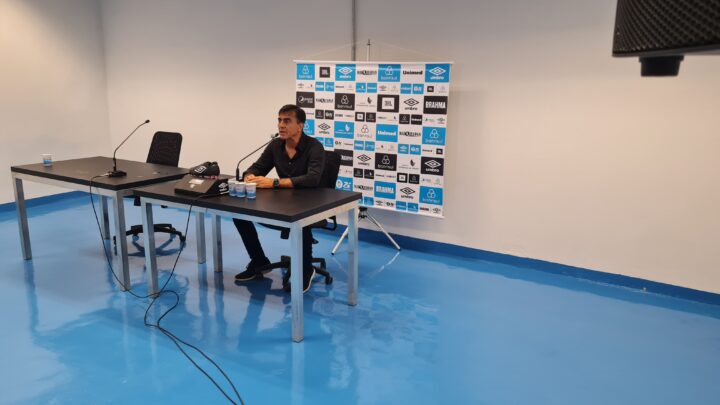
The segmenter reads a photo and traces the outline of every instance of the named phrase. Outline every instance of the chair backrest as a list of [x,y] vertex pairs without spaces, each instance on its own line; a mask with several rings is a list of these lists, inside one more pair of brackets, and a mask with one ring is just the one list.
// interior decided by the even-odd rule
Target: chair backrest
[[182,136],[180,133],[159,131],[154,134],[147,159],[147,163],[159,164],[178,167],[182,141]]
[[340,166],[341,158],[339,154],[333,151],[325,151],[325,161],[323,173],[322,172],[320,183],[320,187],[327,188],[335,188]]

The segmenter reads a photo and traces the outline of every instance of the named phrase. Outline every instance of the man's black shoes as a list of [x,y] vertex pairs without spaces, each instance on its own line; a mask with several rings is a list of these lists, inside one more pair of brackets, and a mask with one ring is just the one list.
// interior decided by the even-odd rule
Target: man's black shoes
[[[312,271],[305,271],[303,274],[303,293],[307,292],[311,287],[314,276],[315,277],[316,273],[313,267]],[[288,282],[283,289],[287,292],[291,292],[291,283]]]
[[257,261],[253,260],[246,266],[246,270],[242,272],[235,275],[235,281],[246,281],[263,278],[263,273],[260,268],[267,265],[271,263],[268,258],[264,258],[264,260]]

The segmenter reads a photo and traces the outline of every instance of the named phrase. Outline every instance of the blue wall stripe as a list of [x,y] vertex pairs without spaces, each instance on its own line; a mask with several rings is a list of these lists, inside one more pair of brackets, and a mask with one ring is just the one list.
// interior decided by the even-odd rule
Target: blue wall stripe
[[[74,198],[82,196],[87,196],[88,193],[81,191],[71,191],[42,197],[38,197],[29,199],[26,199],[26,207],[33,207],[47,204],[67,199]],[[0,213],[3,212],[15,211],[16,207],[14,201],[9,203],[0,204]]]
[[[537,259],[521,257],[434,241],[422,239],[401,235],[391,234],[398,244],[404,249],[409,249],[428,253],[488,261],[549,273],[573,277],[594,282],[629,288],[708,304],[720,305],[720,294],[714,293],[617,274],[609,273],[557,263]],[[378,244],[385,244],[392,247],[383,232],[360,228],[359,233],[360,240]],[[338,232],[342,232],[346,227],[338,224]]]
[[[531,258],[527,258],[445,243],[401,235],[391,234],[403,249],[408,249],[441,255],[446,255],[488,261],[555,274],[569,276],[585,280],[628,288],[709,304],[720,305],[720,294],[714,293],[622,275],[609,273]],[[88,193],[80,191],[74,191],[25,200],[28,208],[43,205],[62,200],[80,197],[86,197]],[[359,239],[368,242],[379,244],[389,244],[384,234],[379,231],[360,228],[359,233]],[[15,211],[15,202],[0,204],[0,213],[11,211]],[[332,232],[338,235],[344,230],[346,226],[338,224],[338,231]]]

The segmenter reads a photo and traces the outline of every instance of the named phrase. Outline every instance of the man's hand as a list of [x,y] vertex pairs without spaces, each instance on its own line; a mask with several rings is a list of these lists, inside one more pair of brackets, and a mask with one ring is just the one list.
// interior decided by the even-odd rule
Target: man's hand
[[245,181],[251,183],[255,183],[257,186],[257,188],[273,188],[273,179],[262,176],[257,176],[249,175],[245,177]]

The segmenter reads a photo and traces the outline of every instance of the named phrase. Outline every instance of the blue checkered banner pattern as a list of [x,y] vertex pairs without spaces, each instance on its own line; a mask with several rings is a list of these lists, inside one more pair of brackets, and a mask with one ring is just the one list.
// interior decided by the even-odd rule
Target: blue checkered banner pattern
[[451,63],[396,63],[296,61],[296,104],[305,110],[308,117],[305,127],[305,133],[320,140],[327,150],[333,150],[341,156],[341,167],[336,188],[363,192],[362,206],[437,217],[443,217],[444,172],[446,155],[446,134],[450,71]]

